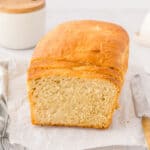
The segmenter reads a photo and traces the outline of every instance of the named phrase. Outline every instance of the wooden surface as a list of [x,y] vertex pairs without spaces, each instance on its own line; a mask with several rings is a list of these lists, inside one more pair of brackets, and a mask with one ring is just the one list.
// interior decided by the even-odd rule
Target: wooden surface
[[149,150],[150,150],[150,119],[146,118],[143,118],[142,121],[143,126],[145,135],[145,137],[147,141],[149,148]]
[[30,12],[41,9],[42,8],[45,6],[45,0],[0,0],[0,12],[15,13],[25,13]]

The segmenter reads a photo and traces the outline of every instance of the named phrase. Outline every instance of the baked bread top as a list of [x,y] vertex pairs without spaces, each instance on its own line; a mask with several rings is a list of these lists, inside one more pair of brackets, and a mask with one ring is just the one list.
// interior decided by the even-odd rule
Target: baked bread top
[[79,21],[72,21],[64,23],[59,25],[48,33],[37,45],[34,52],[30,66],[28,74],[28,79],[38,78],[44,75],[51,75],[55,74],[58,75],[84,77],[95,78],[102,77],[108,79],[116,84],[116,85],[121,86],[123,82],[124,75],[127,69],[128,61],[128,50],[129,40],[127,32],[121,27],[115,24],[100,21],[88,20],[81,20]]

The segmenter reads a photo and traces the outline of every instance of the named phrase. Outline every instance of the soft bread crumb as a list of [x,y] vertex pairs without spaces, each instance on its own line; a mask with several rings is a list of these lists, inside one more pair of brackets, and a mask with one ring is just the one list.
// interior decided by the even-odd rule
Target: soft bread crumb
[[42,78],[31,80],[28,82],[30,102],[31,106],[32,123],[40,125],[55,125],[74,126],[85,127],[102,128],[106,128],[111,124],[112,114],[117,106],[117,99],[118,91],[115,86],[115,85],[106,80],[94,79],[71,78],[57,77],[42,77]]

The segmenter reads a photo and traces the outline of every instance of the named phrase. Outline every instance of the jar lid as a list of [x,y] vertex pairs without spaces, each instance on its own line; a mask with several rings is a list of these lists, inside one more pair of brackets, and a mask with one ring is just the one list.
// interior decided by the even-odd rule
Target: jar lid
[[0,0],[0,12],[15,13],[26,13],[38,10],[44,7],[45,5],[45,0]]

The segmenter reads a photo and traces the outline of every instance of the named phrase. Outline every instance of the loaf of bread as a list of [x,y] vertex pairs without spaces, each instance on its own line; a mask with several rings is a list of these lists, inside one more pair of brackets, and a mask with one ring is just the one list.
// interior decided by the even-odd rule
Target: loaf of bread
[[76,126],[80,127],[103,128],[108,128],[111,123],[113,113],[118,106],[118,100],[122,85],[123,85],[124,78],[128,65],[128,60],[129,40],[128,35],[122,27],[114,24],[105,22],[88,20],[81,20],[79,21],[71,21],[59,25],[48,33],[36,46],[28,71],[28,93],[31,111],[32,123],[36,125]]

